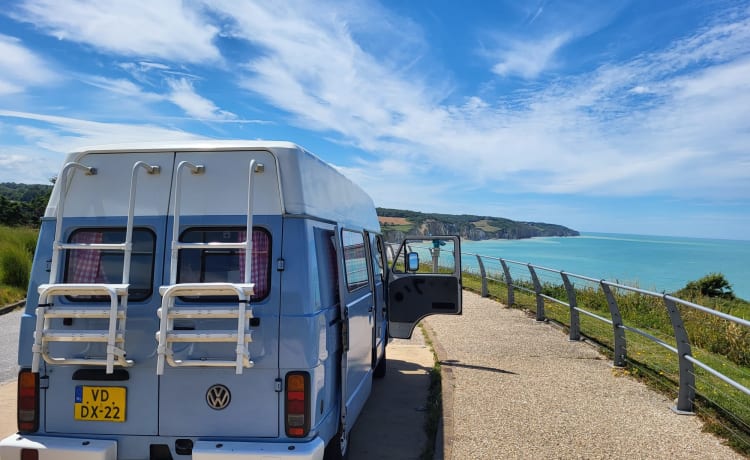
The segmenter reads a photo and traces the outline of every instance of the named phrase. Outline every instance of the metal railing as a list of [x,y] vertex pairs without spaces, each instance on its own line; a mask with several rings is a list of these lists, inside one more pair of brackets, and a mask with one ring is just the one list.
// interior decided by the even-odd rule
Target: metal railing
[[[750,397],[750,389],[696,358],[693,354],[689,338],[678,305],[717,317],[743,327],[750,328],[750,321],[737,317],[663,293],[654,292],[618,283],[522,262],[470,253],[462,253],[462,256],[472,256],[476,258],[481,279],[481,296],[488,297],[488,280],[503,283],[507,286],[508,305],[515,304],[514,291],[519,290],[533,295],[536,301],[536,321],[546,321],[545,300],[567,307],[569,311],[569,337],[573,342],[581,339],[580,314],[611,325],[613,329],[613,364],[617,367],[625,367],[627,359],[626,331],[637,334],[677,355],[679,372],[679,389],[674,411],[678,413],[692,414],[696,388],[694,366],[698,366],[712,375]],[[676,347],[671,345],[646,331],[625,324],[613,289],[630,292],[661,299],[671,322]],[[589,283],[595,283],[605,296],[610,317],[606,318],[588,310],[579,305],[573,280],[580,280]],[[567,293],[567,302],[543,293],[543,288],[539,272],[558,276]],[[525,268],[528,272],[532,288],[515,281],[511,270],[512,266]],[[502,278],[494,278],[488,274],[485,265],[486,260],[497,261],[502,268]]]
[[[507,305],[515,304],[515,291],[526,292],[534,297],[536,321],[547,321],[545,302],[551,302],[568,308],[569,336],[571,341],[581,341],[581,314],[612,326],[613,338],[613,366],[624,367],[627,362],[627,348],[626,331],[636,334],[677,355],[679,377],[677,398],[673,410],[680,414],[693,414],[696,395],[695,365],[744,394],[750,396],[750,389],[694,356],[688,334],[679,307],[697,311],[728,321],[738,326],[750,329],[750,321],[663,293],[654,292],[618,283],[517,261],[471,253],[462,252],[461,257],[476,258],[478,271],[466,268],[473,264],[463,263],[464,271],[477,276],[481,279],[481,296],[489,297],[488,280],[507,286]],[[660,299],[671,323],[675,346],[642,329],[625,324],[614,290],[632,293]],[[603,293],[609,313],[609,319],[579,305],[578,292],[574,284],[575,280],[594,285]],[[541,276],[558,277],[565,290],[566,301],[545,294]],[[486,262],[498,263],[497,271],[488,270]],[[397,247],[387,247],[390,260]],[[413,247],[408,250],[428,250],[428,247]],[[518,274],[518,270],[523,270],[529,274]],[[513,276],[514,268],[517,276]]]

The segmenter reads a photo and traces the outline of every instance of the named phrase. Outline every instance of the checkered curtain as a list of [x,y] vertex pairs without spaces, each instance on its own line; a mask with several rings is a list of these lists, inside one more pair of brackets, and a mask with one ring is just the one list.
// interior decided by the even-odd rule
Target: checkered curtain
[[[268,280],[268,274],[270,251],[270,237],[266,232],[259,230],[254,230],[252,238],[251,283],[255,283],[253,299],[265,297],[268,293],[269,289]],[[244,281],[245,271],[245,250],[238,250],[239,259],[240,277],[240,282]],[[238,241],[243,243],[246,239],[246,232],[241,230],[238,234]]]
[[[78,250],[71,250],[70,259],[70,267],[68,283],[82,283],[86,284],[95,283],[106,283],[107,281],[101,267],[101,251],[96,249],[82,249]],[[70,242],[78,244],[95,244],[102,243],[103,239],[103,233],[95,231],[82,231],[74,234]]]

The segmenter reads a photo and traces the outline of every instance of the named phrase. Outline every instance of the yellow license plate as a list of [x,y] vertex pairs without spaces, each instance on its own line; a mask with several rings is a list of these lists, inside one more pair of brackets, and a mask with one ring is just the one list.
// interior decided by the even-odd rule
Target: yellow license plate
[[126,387],[98,386],[92,386],[80,385],[75,387],[75,412],[74,416],[75,420],[90,421],[119,422],[125,422],[126,406]]

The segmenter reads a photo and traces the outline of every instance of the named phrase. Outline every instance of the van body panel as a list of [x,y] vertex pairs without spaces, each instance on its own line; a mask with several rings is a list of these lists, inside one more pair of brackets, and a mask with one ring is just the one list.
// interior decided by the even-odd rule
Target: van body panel
[[[162,376],[159,398],[159,434],[168,436],[275,437],[279,436],[277,418],[279,406],[279,393],[274,390],[278,373],[278,369],[257,369],[237,376],[232,368],[207,369],[203,368],[172,368]],[[219,410],[212,409],[206,402],[208,389],[217,384],[225,385],[231,395],[231,400],[226,408]]]

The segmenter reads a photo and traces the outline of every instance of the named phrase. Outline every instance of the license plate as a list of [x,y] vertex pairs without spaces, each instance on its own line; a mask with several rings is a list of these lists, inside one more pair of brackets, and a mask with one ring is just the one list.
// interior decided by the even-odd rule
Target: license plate
[[75,387],[75,412],[74,416],[75,420],[90,421],[119,422],[125,422],[126,406],[126,387],[98,386],[92,386],[80,385]]

